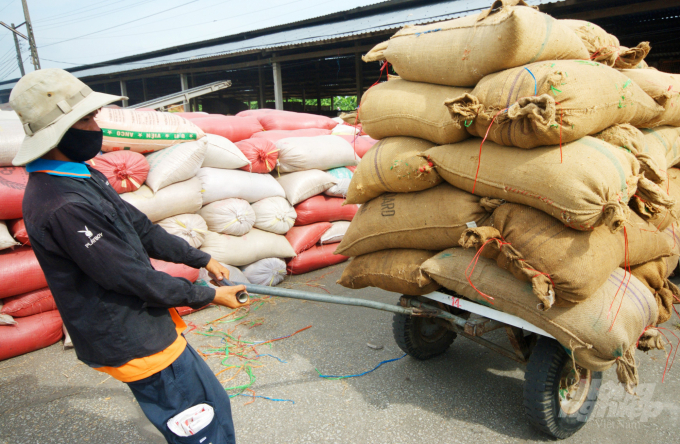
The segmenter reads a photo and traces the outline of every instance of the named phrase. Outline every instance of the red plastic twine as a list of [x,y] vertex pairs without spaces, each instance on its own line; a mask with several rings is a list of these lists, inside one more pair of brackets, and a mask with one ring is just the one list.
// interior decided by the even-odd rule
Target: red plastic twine
[[478,177],[479,169],[480,169],[481,161],[482,148],[487,138],[491,128],[497,117],[503,112],[507,110],[507,107],[497,113],[493,118],[480,145],[478,161],[475,177],[473,185],[472,192],[474,194]]
[[[623,294],[620,303],[608,332],[611,332],[622,305],[623,300],[625,296],[630,280],[632,276],[631,269],[629,262],[629,253],[627,231],[624,225],[624,243],[625,247],[624,252],[624,276],[610,305],[609,310],[607,317],[608,319],[611,312],[612,308],[617,297],[618,293],[625,280],[626,282]],[[626,281],[626,274],[628,274],[628,280]]]
[[[495,239],[488,239],[477,252],[466,269],[465,272],[465,276],[470,286],[477,292],[486,299],[492,304],[494,299],[493,297],[486,294],[480,291],[472,282],[470,278],[476,266],[482,251],[488,243],[494,241],[498,241]],[[472,270],[469,270],[471,266],[472,266]]]

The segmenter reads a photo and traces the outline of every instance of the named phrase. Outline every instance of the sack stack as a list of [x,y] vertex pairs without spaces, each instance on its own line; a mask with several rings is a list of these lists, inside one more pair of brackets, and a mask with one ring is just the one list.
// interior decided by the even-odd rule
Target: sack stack
[[[674,122],[673,95],[651,97],[653,81],[643,88],[633,77],[645,69],[618,70],[641,66],[649,44],[623,49],[615,38],[587,22],[558,21],[518,0],[500,0],[480,14],[424,26],[408,26],[369,52],[364,61],[385,60],[399,74],[370,89],[363,97],[358,116],[367,134],[382,140],[365,155],[349,186],[347,203],[363,204],[336,252],[354,257],[339,282],[350,288],[374,286],[411,295],[426,294],[441,285],[475,301],[518,316],[553,334],[583,367],[600,372],[617,362],[619,379],[630,389],[638,382],[633,353],[641,336],[655,333],[654,327],[670,317],[672,299],[680,293],[667,279],[680,251],[671,233],[676,220],[674,186],[666,159],[675,157],[676,130],[659,126]],[[592,46],[608,36],[611,42]],[[620,311],[609,314],[613,302]],[[669,86],[676,79],[666,74]]]

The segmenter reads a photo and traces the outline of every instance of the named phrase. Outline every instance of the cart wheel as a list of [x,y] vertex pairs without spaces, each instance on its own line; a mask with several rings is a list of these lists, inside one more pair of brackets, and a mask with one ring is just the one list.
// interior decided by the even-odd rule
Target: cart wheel
[[455,333],[438,324],[435,320],[431,318],[410,316],[399,314],[395,314],[393,318],[393,334],[396,342],[400,349],[409,355],[420,360],[425,360],[443,354],[451,345],[456,337]]
[[602,380],[602,372],[593,372],[576,365],[577,375],[573,367],[572,360],[561,345],[555,339],[540,337],[529,359],[525,375],[524,394],[525,411],[531,424],[540,431],[559,439],[564,439],[572,435],[585,425],[595,405]]

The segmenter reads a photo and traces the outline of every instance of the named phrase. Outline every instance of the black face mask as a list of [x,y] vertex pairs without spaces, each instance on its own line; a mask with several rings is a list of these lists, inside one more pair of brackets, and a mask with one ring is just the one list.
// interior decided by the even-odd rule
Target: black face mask
[[74,162],[83,162],[91,159],[97,155],[101,150],[103,141],[103,133],[101,130],[97,131],[92,131],[69,128],[56,147],[67,157]]

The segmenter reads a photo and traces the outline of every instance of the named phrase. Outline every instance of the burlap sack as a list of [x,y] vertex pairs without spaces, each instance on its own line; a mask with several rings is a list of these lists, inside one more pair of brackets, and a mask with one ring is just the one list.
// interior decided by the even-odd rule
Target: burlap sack
[[482,256],[496,260],[500,267],[509,271],[517,278],[532,283],[533,291],[546,311],[554,305],[566,306],[586,300],[602,286],[615,268],[641,264],[670,255],[671,250],[665,237],[634,214],[625,224],[625,229],[613,234],[603,226],[590,231],[578,231],[565,226],[559,221],[536,209],[522,205],[507,203],[494,210],[492,227],[482,227],[467,229],[461,236],[460,245],[465,248],[474,248],[481,251]]
[[579,230],[590,230],[602,224],[615,231],[621,228],[629,212],[627,204],[631,196],[635,194],[639,178],[639,164],[633,155],[595,138],[587,137],[561,147],[544,147],[531,150],[504,147],[488,141],[483,145],[481,163],[479,161],[480,139],[470,139],[457,144],[435,147],[423,153],[435,166],[442,178],[456,187],[478,195],[501,199],[534,207],[556,217],[566,225]]
[[465,128],[452,120],[447,108],[444,104],[444,99],[472,92],[470,88],[461,88],[408,81],[397,78],[390,80],[372,87],[363,95],[361,101],[360,112],[363,130],[372,138],[377,139],[394,136],[408,136],[428,140],[438,145],[453,143],[466,139],[469,135]]
[[643,132],[629,124],[616,124],[593,136],[610,144],[629,151],[636,157],[640,164],[640,171],[649,179],[658,184],[664,184],[666,181],[666,150],[659,143],[647,143]]
[[479,14],[422,26],[406,26],[385,42],[378,45],[362,58],[366,62],[385,60],[392,64],[397,73],[406,80],[453,86],[473,86],[485,75],[536,61],[568,59],[588,59],[589,55],[583,44],[576,34],[557,20],[530,7],[523,0],[496,0],[489,9]]
[[658,310],[658,316],[655,325],[661,324],[669,320],[673,313],[673,304],[680,295],[680,291],[676,285],[671,282],[666,278],[668,271],[668,265],[664,257],[647,263],[632,267],[631,272],[638,279],[650,290],[656,299]]
[[367,287],[377,287],[384,290],[409,295],[423,295],[439,289],[440,285],[421,272],[420,267],[423,262],[435,255],[436,251],[408,249],[390,249],[362,255],[353,259],[345,269],[337,283],[345,287],[353,289],[359,289]]
[[581,20],[564,19],[559,21],[571,29],[580,37],[591,56],[591,60],[619,69],[624,69],[633,68],[639,65],[648,54],[651,48],[648,42],[643,42],[633,48],[621,46],[618,39],[605,31],[600,27],[592,23]]
[[644,127],[652,128],[662,125],[680,126],[680,75],[667,73],[652,69],[628,69],[621,71],[643,89],[642,90],[655,100],[658,104],[664,108],[664,112],[655,119],[645,124]]
[[[544,330],[555,338],[570,351],[579,365],[593,371],[605,371],[616,362],[619,381],[631,388],[637,384],[637,375],[634,354],[636,343],[647,326],[653,325],[658,316],[657,307],[653,296],[645,286],[634,277],[620,269],[615,270],[598,290],[584,302],[568,308],[556,307],[548,311],[538,309],[530,284],[515,279],[511,273],[501,269],[490,259],[480,258],[472,270],[470,266],[475,254],[473,250],[449,249],[426,261],[421,267],[430,277],[444,286],[467,298],[521,318]],[[492,300],[483,297],[478,291],[490,296]],[[469,281],[478,289],[472,288]]]
[[350,204],[359,204],[364,203],[386,192],[397,192],[401,193],[420,191],[431,188],[442,182],[441,178],[427,160],[419,157],[420,154],[433,147],[433,143],[420,139],[409,137],[391,137],[382,140],[375,145],[364,155],[351,180],[347,193],[346,202]]
[[384,194],[361,206],[335,253],[347,256],[356,256],[387,249],[414,249],[439,251],[457,245],[462,232],[470,226],[479,226],[487,220],[490,214],[481,206],[480,201],[491,210],[499,202],[492,202],[488,199],[482,199],[444,183],[434,188],[414,193]]
[[671,126],[663,126],[651,129],[643,129],[644,139],[650,150],[659,151],[663,149],[665,153],[667,167],[670,168],[680,163],[680,128]]
[[601,131],[617,123],[627,123],[640,127],[657,118],[664,110],[638,86],[625,75],[614,69],[598,63],[578,60],[533,63],[487,76],[479,82],[470,95],[465,95],[446,101],[453,119],[460,124],[469,125],[468,131],[475,136],[483,136],[488,132],[488,138],[498,144],[526,148],[566,143]]

